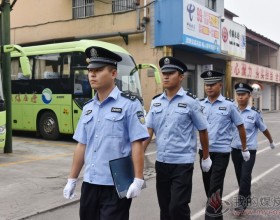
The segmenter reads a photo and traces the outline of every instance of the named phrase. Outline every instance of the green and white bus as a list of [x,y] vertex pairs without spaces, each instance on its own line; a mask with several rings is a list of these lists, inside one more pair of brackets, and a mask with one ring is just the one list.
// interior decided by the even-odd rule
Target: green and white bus
[[16,52],[12,53],[12,63],[11,67],[12,71],[12,130],[37,131],[44,139],[55,140],[62,134],[73,134],[80,116],[84,103],[92,98],[93,92],[88,81],[87,74],[87,65],[85,53],[85,49],[91,46],[99,46],[113,51],[121,56],[122,60],[118,65],[118,75],[116,84],[121,91],[129,91],[141,97],[142,96],[141,87],[139,76],[139,68],[153,68],[156,80],[160,84],[160,77],[157,68],[153,65],[146,64],[136,65],[131,55],[121,47],[116,45],[104,42],[91,40],[81,40],[79,41],[49,44],[36,46],[23,47],[25,53],[29,59],[32,71],[31,77],[27,77],[22,74],[19,63],[20,54]]
[[[4,97],[3,88],[3,84],[2,79],[4,74],[2,71],[2,62],[1,64],[2,59],[0,59],[0,149],[4,148],[5,144],[6,136],[6,110]],[[18,60],[19,64],[22,74],[23,75],[27,77],[31,75],[31,69],[28,58],[25,55],[22,49],[23,48],[18,45],[3,45],[5,46],[1,46],[1,52],[5,53],[9,53],[13,51],[18,51],[19,55],[19,59]]]

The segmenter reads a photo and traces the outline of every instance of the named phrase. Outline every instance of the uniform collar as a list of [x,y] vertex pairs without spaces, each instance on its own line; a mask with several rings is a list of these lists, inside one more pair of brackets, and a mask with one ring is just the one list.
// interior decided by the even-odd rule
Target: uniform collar
[[[109,98],[113,98],[115,101],[120,93],[120,91],[116,85],[109,95],[103,102],[109,99]],[[93,99],[96,103],[96,101],[99,102],[98,98],[97,97],[97,93],[96,93]]]
[[[173,98],[177,96],[183,96],[185,92],[183,88],[181,87],[177,92],[175,96]],[[163,98],[167,98],[166,94],[165,90],[162,96],[162,98],[165,97]]]
[[[216,101],[220,101],[220,102],[225,100],[225,97],[220,94],[216,100],[215,99],[215,103]],[[206,101],[207,102],[211,103],[208,98],[207,96]]]
[[[241,111],[250,111],[251,110],[251,106],[249,105],[247,105],[245,109]],[[238,109],[240,110],[239,107]],[[238,107],[238,106],[237,105],[237,107]]]

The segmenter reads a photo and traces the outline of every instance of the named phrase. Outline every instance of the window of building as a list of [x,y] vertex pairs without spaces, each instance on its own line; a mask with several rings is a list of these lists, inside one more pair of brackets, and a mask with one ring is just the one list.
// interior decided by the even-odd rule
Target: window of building
[[93,15],[94,4],[93,0],[72,0],[73,8],[73,17],[74,19],[88,17]]
[[113,0],[112,3],[112,12],[118,12],[130,10],[136,9],[136,0]]
[[206,7],[207,7],[212,10],[215,11],[216,11],[216,0],[206,0]]

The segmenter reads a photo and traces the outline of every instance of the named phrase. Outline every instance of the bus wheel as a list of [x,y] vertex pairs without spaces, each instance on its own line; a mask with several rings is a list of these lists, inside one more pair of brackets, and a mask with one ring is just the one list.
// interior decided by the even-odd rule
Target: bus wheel
[[60,136],[58,124],[56,115],[52,112],[48,111],[43,113],[40,119],[39,125],[39,129],[40,133],[44,139],[49,140],[57,140],[59,137]]

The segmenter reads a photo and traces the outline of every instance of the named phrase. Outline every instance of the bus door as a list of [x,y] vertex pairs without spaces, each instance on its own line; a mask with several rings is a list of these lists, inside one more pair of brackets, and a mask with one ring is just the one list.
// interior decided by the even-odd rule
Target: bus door
[[92,98],[92,90],[89,83],[88,78],[88,72],[85,54],[82,52],[73,52],[71,58],[71,73],[72,73],[74,77],[73,96],[73,106],[72,110],[73,118],[73,127],[75,131],[79,119],[81,115],[84,104]]

